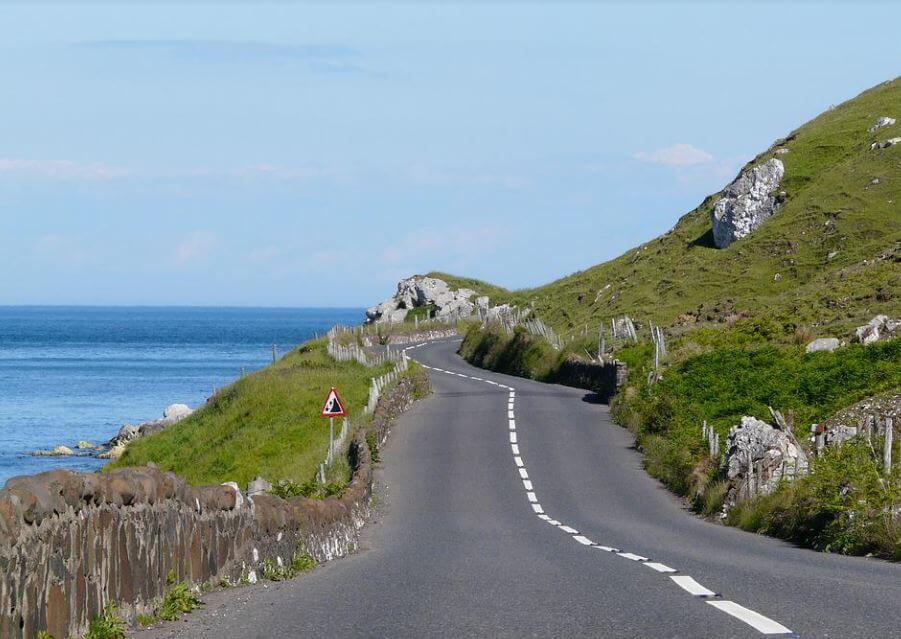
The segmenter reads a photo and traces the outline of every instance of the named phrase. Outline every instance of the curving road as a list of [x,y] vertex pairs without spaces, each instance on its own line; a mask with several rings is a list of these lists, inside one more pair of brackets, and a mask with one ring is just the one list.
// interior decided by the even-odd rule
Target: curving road
[[886,562],[819,554],[775,540],[702,521],[685,512],[676,499],[643,471],[629,432],[611,423],[607,409],[579,390],[490,373],[469,366],[455,354],[457,341],[428,343],[407,352],[429,368],[434,392],[398,420],[382,456],[382,515],[364,530],[362,553],[323,566],[292,581],[212,593],[205,608],[182,621],[137,634],[141,637],[185,637],[219,639],[246,637],[601,637],[668,638],[789,636],[812,637],[901,637],[901,567]]

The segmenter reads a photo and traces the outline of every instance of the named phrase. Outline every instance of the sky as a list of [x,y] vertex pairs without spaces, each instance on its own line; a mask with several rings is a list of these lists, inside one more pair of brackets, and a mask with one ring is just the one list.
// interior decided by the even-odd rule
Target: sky
[[884,29],[901,22],[901,3],[561,3],[345,3],[70,3],[0,3],[0,304],[221,305],[252,306],[366,306],[388,297],[401,277],[436,270],[477,277],[511,288],[539,285],[616,256],[672,227],[677,218],[729,182],[742,164],[799,124],[899,72],[899,45]]

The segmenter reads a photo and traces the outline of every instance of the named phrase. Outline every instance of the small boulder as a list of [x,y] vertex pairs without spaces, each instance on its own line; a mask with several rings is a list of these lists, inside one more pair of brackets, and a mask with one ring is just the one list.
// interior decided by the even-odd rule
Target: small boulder
[[70,448],[63,445],[59,445],[52,449],[48,450],[38,450],[31,453],[34,456],[70,456],[74,454],[74,451]]
[[731,428],[727,438],[726,456],[727,474],[730,484],[726,504],[732,506],[737,500],[772,493],[783,478],[790,479],[807,473],[808,460],[792,435],[752,416],[743,416],[739,424]]
[[76,447],[77,449],[82,450],[92,449],[95,447],[89,442],[84,440],[80,440],[77,444]]
[[184,404],[178,403],[169,405],[164,411],[162,419],[175,423],[189,416],[193,412],[191,408]]
[[811,353],[821,351],[826,351],[831,352],[840,347],[841,343],[839,339],[835,338],[819,338],[812,341],[806,345],[805,350],[806,353]]
[[866,324],[855,329],[854,336],[855,340],[863,344],[869,344],[880,340],[880,339],[893,337],[901,325],[901,321],[889,319],[886,315],[881,314],[876,316]]

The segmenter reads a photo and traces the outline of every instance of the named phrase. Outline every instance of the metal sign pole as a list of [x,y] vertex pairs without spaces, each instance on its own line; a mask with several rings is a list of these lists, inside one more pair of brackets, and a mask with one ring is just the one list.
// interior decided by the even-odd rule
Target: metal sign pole
[[333,452],[334,430],[333,420],[335,419],[331,416],[329,419],[329,456],[330,462]]

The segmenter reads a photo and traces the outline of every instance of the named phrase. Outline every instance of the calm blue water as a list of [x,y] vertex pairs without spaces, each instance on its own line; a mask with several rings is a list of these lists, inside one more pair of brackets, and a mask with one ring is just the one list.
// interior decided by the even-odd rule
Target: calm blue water
[[215,388],[231,381],[244,369],[251,372],[271,362],[273,342],[280,354],[337,323],[356,324],[362,317],[363,309],[144,308],[125,307],[0,307],[0,483],[12,475],[29,474],[59,467],[93,471],[103,462],[87,457],[39,458],[26,455],[30,451],[63,444],[72,447],[82,438],[96,444],[110,439],[124,422],[137,423],[161,417],[163,409],[171,403],[184,403],[196,408]]

